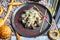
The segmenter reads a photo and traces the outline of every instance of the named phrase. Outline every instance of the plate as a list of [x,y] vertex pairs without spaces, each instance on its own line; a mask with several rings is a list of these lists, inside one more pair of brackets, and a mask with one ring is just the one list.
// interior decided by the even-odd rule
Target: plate
[[29,2],[25,3],[19,6],[12,15],[12,26],[15,31],[19,33],[17,34],[19,34],[25,37],[36,37],[41,35],[47,31],[50,27],[52,25],[49,25],[45,20],[44,22],[42,30],[43,29],[41,32],[39,31],[41,27],[42,22],[40,25],[40,27],[35,28],[37,29],[32,29],[24,28],[23,24],[20,22],[19,21],[20,16],[21,18],[21,14],[25,11],[23,10],[27,10],[34,6],[34,5],[38,7],[37,8],[43,13],[41,14],[45,14],[46,9],[47,10],[46,17],[47,15],[47,19],[50,24],[52,23],[52,17],[50,11],[44,6],[38,3],[33,2]]

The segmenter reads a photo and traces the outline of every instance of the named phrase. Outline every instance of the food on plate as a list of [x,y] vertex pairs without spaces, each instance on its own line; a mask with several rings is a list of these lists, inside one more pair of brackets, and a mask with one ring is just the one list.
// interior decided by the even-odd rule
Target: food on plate
[[21,16],[21,20],[24,25],[25,23],[25,27],[32,27],[34,30],[36,26],[39,25],[42,21],[40,15],[40,13],[35,9],[34,8],[34,7],[30,8],[29,10],[25,10],[25,11]]
[[3,11],[3,7],[1,5],[0,7],[0,15],[1,15]]
[[58,37],[59,39],[59,32],[56,30],[49,30],[48,33],[48,35],[51,39],[56,40]]
[[11,31],[10,27],[6,25],[2,25],[0,28],[0,38],[6,38],[10,37]]

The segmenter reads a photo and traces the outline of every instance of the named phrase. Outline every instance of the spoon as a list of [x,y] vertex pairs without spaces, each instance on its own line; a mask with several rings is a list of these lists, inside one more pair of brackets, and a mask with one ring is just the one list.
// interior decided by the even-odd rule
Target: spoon
[[10,13],[11,9],[12,9],[12,5],[9,5],[7,13],[4,19],[0,18],[0,22],[1,20],[0,25],[1,27],[5,22]]
[[[12,5],[11,4],[8,6],[8,10],[6,15],[4,19],[0,18],[0,28],[3,24],[4,26],[4,24],[8,17],[12,8]],[[21,39],[18,37],[21,37],[17,34],[19,33],[14,33],[16,34],[16,38],[19,40]],[[14,3],[13,0],[9,1],[12,3],[13,3]],[[15,5],[17,5],[17,3],[15,3]],[[20,2],[19,5],[21,4]],[[13,4],[13,5],[14,5],[14,4]]]
[[21,40],[21,37],[20,36],[17,32],[15,33],[17,40]]
[[[4,24],[7,19],[7,18],[9,15],[12,8],[12,5],[16,5],[18,4],[19,5],[23,3],[19,2],[14,2],[14,0],[11,0],[8,6],[8,10],[4,19],[4,21],[1,17],[0,19],[1,23],[0,21],[0,26]],[[12,3],[13,3],[14,4],[12,4]]]
[[[2,18],[0,18],[0,26],[2,26],[5,22],[12,8],[12,5],[10,5],[9,4],[7,13],[4,19]],[[12,2],[13,2],[13,0],[9,1]]]

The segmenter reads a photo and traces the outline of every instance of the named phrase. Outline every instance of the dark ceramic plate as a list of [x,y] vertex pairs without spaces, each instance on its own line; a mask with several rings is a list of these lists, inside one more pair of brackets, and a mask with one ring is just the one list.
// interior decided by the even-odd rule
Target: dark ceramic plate
[[[31,8],[32,6],[33,8],[33,5],[37,6],[40,10],[42,13],[43,15],[45,13],[46,9],[47,9],[47,14],[46,12],[47,19],[49,23],[52,23],[52,17],[49,10],[48,9],[44,6],[38,3],[30,2],[31,3],[26,3],[19,6],[17,10],[13,13],[12,18],[12,26],[15,31],[19,33],[17,34],[19,34],[26,37],[35,37],[40,35],[47,31],[50,27],[52,25],[50,25],[45,21],[43,25],[43,26],[42,30],[43,29],[40,33],[39,29],[40,31],[40,27],[38,27],[34,30],[32,29],[24,28],[22,23],[18,21],[20,20],[19,19],[21,15],[24,11],[25,10],[27,10]],[[41,24],[40,25],[41,27]]]

